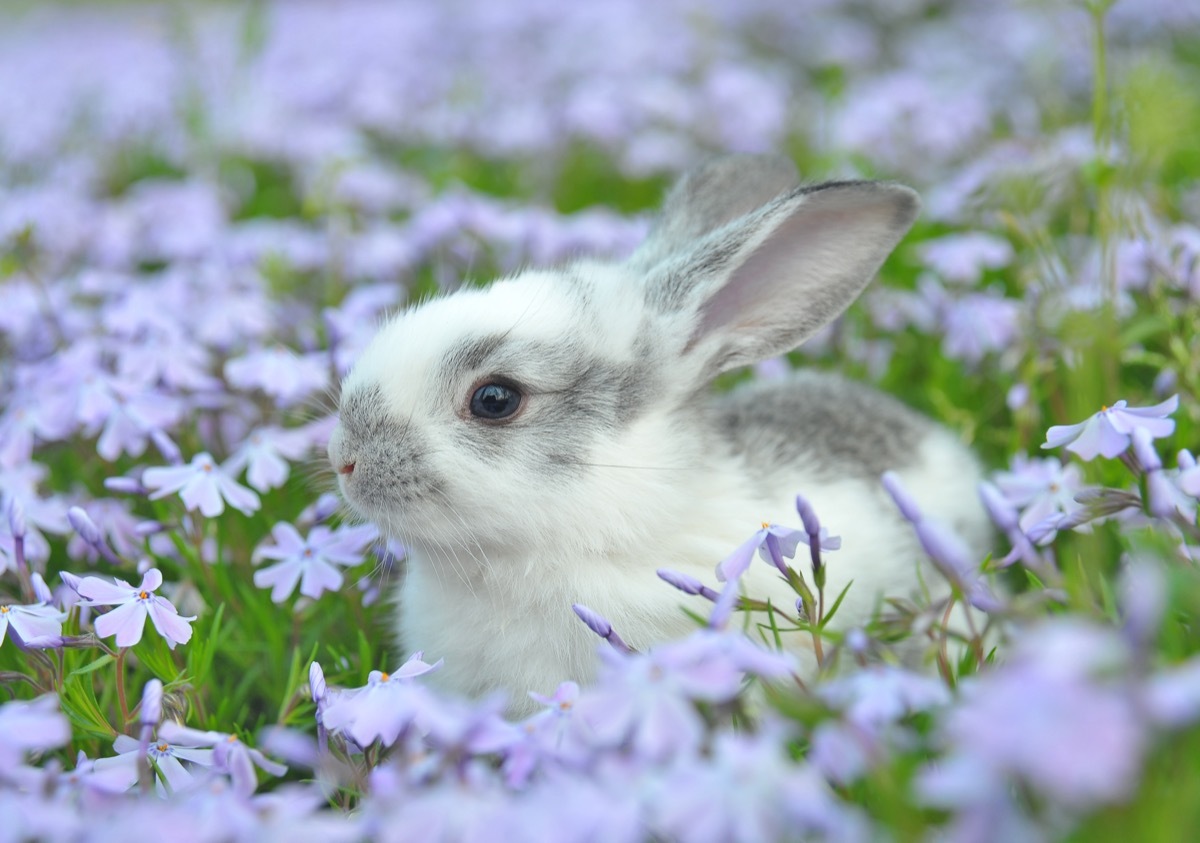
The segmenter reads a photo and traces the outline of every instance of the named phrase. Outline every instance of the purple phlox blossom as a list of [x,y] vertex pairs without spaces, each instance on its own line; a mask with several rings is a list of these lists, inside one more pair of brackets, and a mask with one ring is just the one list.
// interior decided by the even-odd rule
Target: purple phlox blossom
[[601,638],[608,642],[616,651],[627,654],[632,653],[633,649],[627,644],[613,628],[612,624],[605,618],[593,610],[581,604],[572,604],[572,610],[589,629]]
[[91,436],[98,431],[97,452],[105,461],[114,462],[123,452],[137,458],[145,452],[147,440],[153,430],[173,427],[182,416],[183,405],[177,398],[138,379],[96,378],[97,390],[86,398],[87,403],[81,404],[81,421],[85,426],[84,435]]
[[207,517],[214,517],[223,513],[226,503],[248,516],[260,508],[261,503],[257,494],[234,481],[205,451],[194,456],[191,462],[186,466],[148,468],[143,472],[142,481],[152,492],[150,498],[156,499],[178,492],[188,510],[198,509]]
[[754,841],[796,839],[862,841],[877,839],[867,818],[856,808],[842,802],[815,767],[793,763],[782,749],[786,737],[775,727],[753,734],[721,733],[713,741],[712,756],[701,763],[697,757],[681,756],[664,772],[656,798],[649,799],[650,824],[657,837],[689,843],[712,843],[717,840],[747,843]]
[[32,459],[36,440],[49,441],[58,441],[69,435],[74,424],[61,396],[56,402],[54,394],[32,396],[23,390],[8,398],[9,406],[0,416],[0,467],[13,467]]
[[519,788],[524,786],[538,767],[547,760],[571,767],[579,767],[591,756],[590,731],[582,719],[576,716],[575,708],[581,692],[578,683],[568,681],[560,684],[552,696],[530,692],[528,696],[542,707],[539,711],[517,724],[519,741],[507,748],[503,767],[506,781],[510,786]]
[[974,364],[979,362],[990,352],[1007,350],[1016,343],[1020,329],[1021,303],[994,291],[967,294],[947,302],[942,313],[943,351],[946,357]]
[[[961,683],[962,701],[947,711],[940,724],[940,737],[948,752],[942,763],[952,765],[970,781],[1021,780],[1037,793],[1070,810],[1126,798],[1137,784],[1147,738],[1145,718],[1140,715],[1136,697],[1120,678],[1105,678],[1127,658],[1127,650],[1115,630],[1091,626],[1075,619],[1047,622],[1023,633],[1004,666]],[[947,807],[963,807],[990,795],[994,788],[949,788],[942,779],[936,787],[922,787],[922,794],[929,802]]]
[[1082,472],[1076,463],[1065,465],[1055,457],[1033,458],[1017,455],[1012,458],[1011,471],[996,472],[993,476],[995,487],[1021,512],[1018,524],[1021,530],[1028,532],[1034,525],[1055,514],[1075,512],[1081,508],[1074,496],[1083,489]]
[[1156,672],[1148,678],[1141,689],[1142,708],[1156,725],[1166,728],[1177,729],[1191,725],[1200,719],[1200,657],[1194,657],[1186,661]]
[[1043,449],[1064,446],[1087,461],[1099,455],[1112,459],[1130,448],[1132,431],[1137,428],[1146,429],[1151,438],[1162,438],[1170,435],[1175,429],[1175,421],[1166,417],[1177,409],[1179,400],[1177,395],[1151,407],[1129,408],[1125,400],[1120,400],[1110,407],[1106,406],[1085,421],[1074,425],[1056,425],[1048,429]]
[[741,633],[702,629],[679,641],[665,643],[646,653],[626,655],[607,649],[601,650],[602,668],[598,684],[581,694],[575,705],[576,715],[589,727],[594,744],[612,746],[628,743],[639,757],[649,760],[661,761],[676,753],[695,749],[705,731],[694,702],[725,703],[734,699],[741,691],[748,675],[769,679],[784,678],[796,668],[790,655],[768,651],[755,645]]
[[839,717],[824,721],[813,731],[809,761],[839,783],[848,783],[857,779],[872,766],[886,759],[894,745],[904,742],[905,733],[896,726],[904,718],[912,714],[942,708],[952,701],[946,685],[937,679],[890,665],[872,665],[821,684],[817,689],[818,696],[832,708],[841,713]]
[[305,538],[291,525],[281,521],[272,530],[274,545],[260,546],[255,552],[255,557],[279,560],[276,564],[256,571],[252,579],[258,588],[272,587],[272,602],[281,603],[291,595],[299,581],[301,594],[314,599],[326,591],[339,589],[345,579],[336,566],[352,566],[362,563],[366,547],[378,538],[378,530],[372,525],[345,526],[335,530],[323,525],[314,526]]
[[519,742],[520,736],[518,727],[502,718],[502,713],[506,704],[506,694],[498,693],[477,701],[466,701],[451,697],[441,698],[440,704],[427,708],[421,720],[425,741],[454,757],[462,755],[477,756],[502,753]]
[[914,499],[904,487],[898,475],[891,471],[883,473],[882,482],[904,516],[913,526],[923,548],[938,570],[961,594],[966,601],[981,611],[992,612],[1002,609],[1004,604],[995,595],[980,572],[980,563],[975,561],[971,551],[962,538],[938,519],[925,516]]
[[[181,748],[209,747],[212,753],[210,758],[213,769],[229,776],[235,792],[245,797],[251,796],[257,788],[257,777],[254,771],[256,766],[274,777],[282,776],[287,770],[286,766],[269,760],[259,750],[249,747],[235,735],[224,733],[191,729],[168,719],[158,729],[158,738],[172,746],[175,755],[179,755]],[[189,760],[195,760],[186,756],[179,756]]]
[[331,492],[321,493],[316,501],[304,508],[297,517],[295,523],[305,526],[309,526],[323,522],[332,516],[341,506],[341,498],[336,494]]
[[225,365],[225,374],[231,384],[242,389],[260,389],[275,400],[280,407],[291,406],[316,391],[322,390],[328,385],[329,371],[323,354],[297,354],[286,348],[268,348],[252,352],[237,358],[230,359]]
[[1176,481],[1179,488],[1189,495],[1200,498],[1200,468],[1190,451],[1183,449],[1178,454],[1177,458],[1178,474]]
[[98,554],[114,564],[118,565],[122,564],[120,559],[109,546],[99,528],[91,518],[87,511],[78,506],[72,506],[68,511],[68,520],[79,538],[92,550],[94,554]]
[[136,588],[121,580],[110,583],[98,577],[83,577],[72,585],[89,606],[114,605],[118,607],[95,619],[96,633],[102,637],[116,636],[117,647],[132,647],[141,640],[146,618],[150,618],[155,628],[172,650],[178,643],[188,643],[192,634],[190,624],[196,617],[181,617],[174,606],[166,599],[154,593],[162,584],[162,575],[157,569],[151,568],[145,572],[140,585]]
[[668,569],[658,569],[656,572],[659,578],[686,594],[702,596],[711,601],[715,602],[718,598],[718,593],[713,589],[704,585],[699,579],[683,573]]
[[10,628],[20,643],[30,647],[40,647],[39,642],[56,642],[62,635],[62,621],[66,618],[66,614],[44,603],[28,605],[6,604],[0,606],[0,644],[3,644],[6,634]]
[[797,545],[808,537],[801,531],[788,528],[762,521],[762,527],[757,531],[724,560],[717,565],[716,572],[717,579],[722,582],[739,577],[747,570],[756,550],[763,560],[772,564],[786,576],[786,565],[784,558],[794,558]]
[[27,752],[55,749],[67,743],[71,738],[71,730],[68,720],[59,710],[58,696],[49,694],[30,701],[12,701],[0,705],[0,779],[8,778],[22,763]]
[[[176,745],[160,737],[149,741],[146,751],[149,761],[159,776],[156,786],[158,794],[164,797],[171,793],[181,793],[196,784],[196,779],[182,761],[210,768],[214,763],[213,750],[185,744]],[[96,759],[92,766],[94,772],[109,773],[115,780],[119,778],[120,790],[126,790],[138,784],[138,758],[140,750],[140,742],[132,737],[120,734],[116,739],[113,746],[117,756]]]
[[1147,557],[1135,557],[1125,561],[1118,582],[1118,603],[1124,623],[1123,628],[1127,638],[1136,648],[1153,642],[1161,625],[1168,598],[1168,587],[1164,570],[1159,562]]
[[1008,240],[985,232],[966,232],[947,235],[922,243],[919,248],[920,257],[926,265],[941,277],[949,281],[962,284],[973,284],[978,281],[985,269],[998,269],[1010,264],[1014,255],[1013,247]]
[[277,427],[267,427],[254,430],[222,467],[230,477],[235,477],[245,468],[247,472],[246,479],[249,485],[262,493],[285,484],[290,472],[289,463],[302,459],[309,451],[310,443],[303,431],[282,429]]
[[[0,508],[7,514],[11,511],[12,501],[16,501],[21,510],[24,529],[23,552],[28,559],[37,562],[48,560],[50,553],[50,544],[43,532],[62,535],[71,531],[67,516],[67,506],[63,498],[56,496],[42,497],[37,490],[48,472],[45,466],[32,461],[12,468],[0,467]],[[0,521],[0,533],[11,534],[12,525],[7,517]],[[11,546],[11,541],[0,540],[0,547]],[[11,552],[6,549],[5,556]]]
[[1180,517],[1190,523],[1195,523],[1197,508],[1196,498],[1181,488],[1180,480],[1184,475],[1183,471],[1174,472],[1174,476],[1163,469],[1162,462],[1152,442],[1152,436],[1144,427],[1138,427],[1131,433],[1134,453],[1145,475],[1148,508],[1151,514],[1160,518]]
[[387,747],[393,744],[414,725],[420,728],[419,722],[424,716],[426,709],[440,704],[422,684],[411,680],[442,666],[442,659],[433,664],[424,663],[421,652],[416,652],[392,674],[371,670],[366,687],[342,690],[326,707],[322,715],[323,725],[332,732],[344,733],[360,747],[367,747],[377,740]]
[[986,481],[981,481],[979,485],[980,497],[992,520],[1005,534],[1012,546],[1008,554],[996,561],[998,565],[1007,566],[1020,559],[1028,568],[1036,571],[1044,568],[1048,564],[1040,555],[1029,538],[1020,527],[1018,511],[1008,498],[994,485]]
[[840,536],[832,536],[827,529],[822,525],[808,500],[800,495],[796,495],[796,506],[804,527],[804,531],[799,538],[800,542],[811,548],[815,546],[823,551],[831,551],[840,549],[842,541]]
[[126,501],[104,498],[80,502],[79,508],[98,529],[100,545],[89,540],[78,530],[68,541],[67,550],[72,559],[93,563],[102,555],[111,561],[114,554],[118,558],[131,558],[135,556],[143,540],[144,533],[137,528],[140,522],[132,513],[129,505]]

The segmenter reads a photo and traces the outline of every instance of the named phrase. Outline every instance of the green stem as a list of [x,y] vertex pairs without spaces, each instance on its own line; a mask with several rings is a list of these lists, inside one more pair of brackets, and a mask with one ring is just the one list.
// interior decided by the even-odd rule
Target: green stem
[[123,733],[129,718],[129,713],[125,688],[125,676],[124,663],[125,657],[128,651],[126,648],[120,648],[117,654],[115,663],[116,669],[116,684],[119,708],[120,708],[120,731]]

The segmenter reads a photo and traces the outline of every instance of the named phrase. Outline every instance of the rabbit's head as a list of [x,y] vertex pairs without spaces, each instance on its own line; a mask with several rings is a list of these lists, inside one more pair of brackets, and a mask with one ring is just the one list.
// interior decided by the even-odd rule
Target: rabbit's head
[[699,489],[702,475],[690,474],[705,457],[704,424],[705,388],[718,373],[790,350],[838,315],[857,297],[915,218],[919,201],[912,189],[888,183],[838,182],[797,187],[791,163],[776,158],[737,156],[717,160],[688,174],[668,196],[661,219],[644,244],[623,264],[581,261],[556,270],[533,271],[426,302],[398,315],[380,329],[341,386],[340,422],[328,449],[343,492],[352,507],[398,538],[462,562],[500,556],[552,555],[566,565],[574,551],[601,551],[614,543],[635,542]]

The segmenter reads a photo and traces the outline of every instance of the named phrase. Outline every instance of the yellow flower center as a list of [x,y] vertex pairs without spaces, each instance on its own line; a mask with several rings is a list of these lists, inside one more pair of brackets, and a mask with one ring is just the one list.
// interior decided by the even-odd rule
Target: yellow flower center
[[769,522],[763,521],[761,524],[762,529],[768,529],[770,525]]
[[148,600],[150,595],[148,591],[143,590],[139,592],[138,598],[142,600]]
[[386,672],[381,672],[381,681],[385,681],[383,682],[389,681],[390,677],[390,675]]

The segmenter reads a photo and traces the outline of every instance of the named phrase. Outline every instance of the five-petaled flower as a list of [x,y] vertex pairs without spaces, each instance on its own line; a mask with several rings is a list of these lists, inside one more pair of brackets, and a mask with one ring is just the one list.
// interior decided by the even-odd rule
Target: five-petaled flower
[[756,550],[764,561],[772,563],[786,576],[786,565],[784,558],[793,558],[798,544],[803,541],[807,544],[808,536],[802,531],[787,528],[774,524],[763,522],[762,527],[716,567],[717,580],[724,581],[740,577],[748,568]]
[[41,603],[30,605],[0,605],[0,645],[4,640],[10,626],[22,643],[28,646],[39,646],[39,641],[56,640],[62,632],[61,622],[67,616],[50,606]]
[[1154,438],[1166,437],[1174,431],[1175,421],[1166,417],[1178,409],[1178,395],[1152,407],[1129,408],[1126,401],[1120,400],[1110,407],[1105,407],[1083,422],[1072,425],[1058,425],[1049,427],[1043,449],[1063,446],[1089,461],[1099,455],[1111,459],[1126,451],[1131,443],[1131,435],[1134,429],[1143,428]]
[[102,637],[116,636],[117,647],[132,647],[141,640],[146,616],[150,618],[155,628],[166,640],[172,650],[177,644],[189,641],[192,634],[190,623],[195,617],[182,617],[169,601],[154,593],[162,584],[162,574],[156,569],[149,569],[144,575],[141,584],[136,588],[121,580],[110,583],[98,577],[82,577],[74,588],[91,606],[114,605],[118,607],[95,619],[95,631]]
[[271,601],[280,603],[289,597],[299,581],[301,594],[315,599],[325,591],[341,588],[343,576],[336,566],[352,566],[362,562],[365,547],[379,536],[377,530],[371,525],[344,527],[335,531],[325,526],[315,526],[304,539],[290,523],[278,523],[271,531],[276,544],[259,548],[254,555],[281,561],[254,573],[253,582],[260,588],[272,587]]
[[194,456],[190,464],[179,466],[149,468],[143,473],[142,482],[152,491],[151,498],[156,499],[178,492],[189,510],[198,508],[205,517],[213,517],[222,514],[226,503],[248,516],[260,508],[260,499],[256,493],[233,480],[214,460],[207,452],[201,452]]

